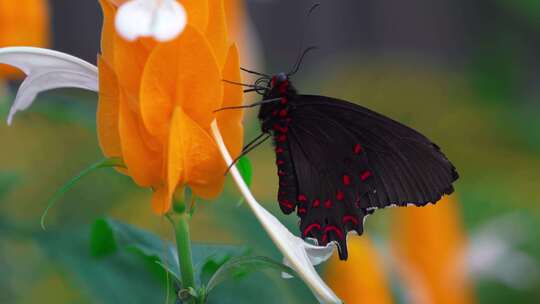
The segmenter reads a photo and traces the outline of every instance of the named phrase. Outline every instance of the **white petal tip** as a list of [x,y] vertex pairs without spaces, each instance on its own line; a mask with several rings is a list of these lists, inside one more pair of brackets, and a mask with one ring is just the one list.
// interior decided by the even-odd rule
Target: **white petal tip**
[[166,41],[176,38],[184,29],[187,22],[187,15],[182,5],[174,0],[132,0],[123,4],[117,11],[115,22],[116,29],[121,36],[129,41],[133,41],[140,37],[152,37],[159,41]]
[[282,272],[281,275],[282,278],[285,279],[290,279],[294,278],[293,276],[286,272]]

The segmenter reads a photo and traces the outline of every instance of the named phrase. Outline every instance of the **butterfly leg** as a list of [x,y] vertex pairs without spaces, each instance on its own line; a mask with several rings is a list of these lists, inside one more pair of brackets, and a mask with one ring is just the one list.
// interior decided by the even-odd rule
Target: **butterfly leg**
[[271,77],[269,75],[258,72],[251,70],[241,67],[240,69],[245,72],[256,75],[269,78]]
[[257,142],[255,141],[258,139],[262,137],[266,133],[262,133],[261,135],[257,137],[254,141],[250,142],[243,150],[238,157],[236,157],[228,167],[225,173],[225,175],[229,172],[233,165],[240,160],[240,158],[246,155],[261,144],[263,143],[271,137],[271,135],[267,134],[267,136]]
[[253,103],[254,104],[251,104],[239,106],[224,107],[213,111],[214,113],[217,112],[225,110],[238,109],[250,108],[264,104],[281,100],[281,98],[275,98],[271,99],[268,99]]
[[261,134],[256,137],[256,138],[252,140],[247,144],[243,147],[242,152],[246,151],[247,150],[256,142],[262,137],[268,134],[262,133]]

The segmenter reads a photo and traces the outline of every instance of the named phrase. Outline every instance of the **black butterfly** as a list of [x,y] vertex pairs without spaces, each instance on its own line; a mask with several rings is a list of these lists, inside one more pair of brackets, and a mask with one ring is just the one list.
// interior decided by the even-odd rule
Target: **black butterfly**
[[308,48],[298,59],[295,71],[272,76],[245,69],[241,70],[261,76],[253,85],[239,84],[250,87],[245,92],[255,91],[264,97],[262,101],[246,106],[224,108],[219,110],[260,106],[258,117],[261,123],[262,134],[246,145],[238,159],[268,139],[273,138],[279,179],[278,202],[282,211],[287,215],[295,211],[300,218],[300,230],[302,237],[316,239],[320,246],[333,241],[337,242],[340,259],[346,260],[348,255],[346,242],[348,231],[356,231],[360,236],[363,232],[363,223],[365,218],[377,209],[394,205],[403,206],[410,204],[421,206],[438,201],[444,195],[454,192],[452,184],[459,177],[455,168],[438,147],[422,134],[396,121],[361,106],[345,101],[323,96],[298,94],[289,77],[297,72],[305,54],[313,48]]

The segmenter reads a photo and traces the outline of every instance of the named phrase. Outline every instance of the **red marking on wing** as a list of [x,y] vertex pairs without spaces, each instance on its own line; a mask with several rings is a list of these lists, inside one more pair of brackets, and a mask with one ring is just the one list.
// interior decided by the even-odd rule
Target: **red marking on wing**
[[288,200],[284,199],[283,200],[279,200],[279,204],[280,204],[288,208],[293,209],[294,209],[294,204]]
[[299,200],[297,201],[305,202],[307,201],[307,197],[305,195],[301,194],[299,194],[297,199]]
[[326,233],[332,231],[336,233],[338,237],[338,238],[343,239],[343,232],[338,227],[330,225],[329,225],[325,227],[324,228],[324,234],[322,239],[323,243],[327,243],[325,242],[329,239],[328,238],[326,235]]
[[363,150],[362,146],[360,144],[356,144],[353,149],[354,153],[356,154],[360,154]]
[[349,175],[343,175],[343,184],[345,185],[349,185],[351,184],[351,180]]
[[311,224],[304,230],[303,234],[306,238],[307,237],[310,231],[316,228],[316,229],[321,230],[321,225],[317,223],[313,223]]
[[285,142],[287,140],[287,136],[285,134],[281,134],[283,135],[278,136],[276,140],[278,142]]
[[319,199],[315,199],[312,203],[312,207],[315,208],[319,207],[321,203]]
[[279,154],[284,152],[284,148],[280,147],[276,147],[275,152]]
[[285,164],[285,161],[284,160],[278,159],[276,162],[276,163],[278,166],[281,165]]
[[332,208],[332,204],[333,205],[331,200],[327,200],[324,202],[324,206],[329,209],[330,208]]
[[299,208],[298,211],[299,214],[305,214],[307,211],[307,209],[305,208]]
[[362,172],[360,176],[361,181],[365,181],[366,180],[370,177],[372,176],[372,175],[371,171],[367,170],[363,172]]
[[283,118],[287,116],[288,114],[288,110],[286,109],[281,109],[279,112],[279,116]]
[[288,132],[288,128],[287,126],[283,127],[278,123],[276,123],[273,127],[273,129],[277,131],[282,133],[286,133]]
[[348,222],[352,222],[355,225],[359,224],[358,223],[358,219],[356,217],[349,215],[345,215],[342,219],[342,221],[344,224]]
[[336,199],[339,201],[340,201],[344,200],[345,196],[343,191],[342,190],[338,190],[336,195]]
[[281,97],[280,101],[281,105],[282,103],[283,105],[288,103],[288,99],[285,97]]

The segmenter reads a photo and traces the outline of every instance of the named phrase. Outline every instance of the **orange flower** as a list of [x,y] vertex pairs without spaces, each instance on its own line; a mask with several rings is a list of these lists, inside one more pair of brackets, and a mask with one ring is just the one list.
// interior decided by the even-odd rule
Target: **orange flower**
[[[44,47],[48,45],[49,39],[49,18],[47,1],[43,0],[0,0],[0,47],[13,46],[29,46]],[[17,69],[0,64],[0,77],[5,78],[19,78],[24,75]]]
[[211,0],[207,3],[199,0],[181,1],[187,13],[188,24],[182,34],[172,41],[158,43],[148,37],[129,42],[120,37],[114,30],[114,19],[117,8],[111,1],[101,0],[104,17],[102,40],[102,55],[99,61],[100,86],[97,119],[100,144],[105,155],[111,157],[121,157],[128,168],[124,171],[140,186],[154,188],[153,207],[156,212],[163,213],[170,209],[172,196],[177,188],[188,185],[197,196],[207,199],[213,198],[219,194],[223,186],[225,166],[214,141],[210,135],[210,123],[217,118],[228,148],[236,155],[240,152],[243,135],[241,111],[228,111],[215,115],[213,111],[223,106],[238,105],[242,103],[242,90],[240,86],[224,85],[222,79],[240,81],[238,52],[234,44],[229,43],[222,0]]
[[340,261],[336,253],[329,261],[325,273],[325,278],[328,284],[345,303],[350,304],[356,304],[371,303],[384,304],[393,303],[381,259],[369,237],[365,235],[360,237],[351,235],[348,240],[349,258],[347,262]]
[[433,303],[442,304],[446,303],[459,304],[473,303],[474,299],[471,287],[466,274],[466,240],[460,220],[458,204],[454,197],[445,197],[435,205],[431,205],[421,208],[398,208],[392,223],[392,240],[395,264],[409,293],[411,302],[421,304]]

